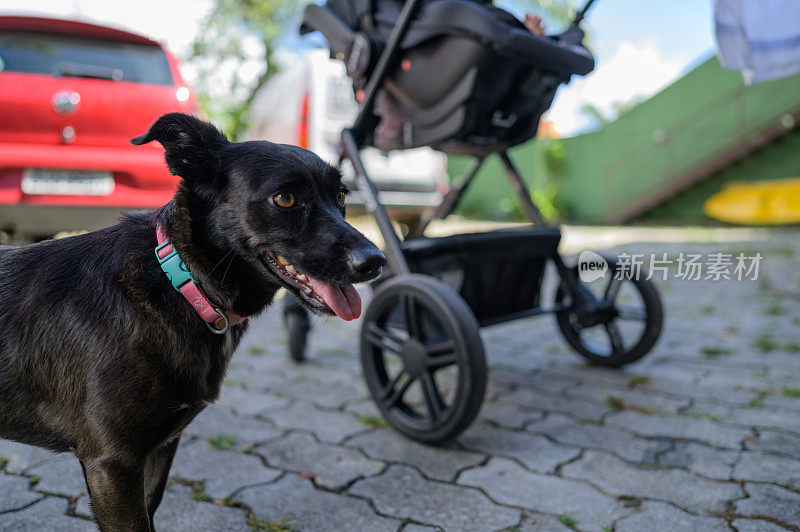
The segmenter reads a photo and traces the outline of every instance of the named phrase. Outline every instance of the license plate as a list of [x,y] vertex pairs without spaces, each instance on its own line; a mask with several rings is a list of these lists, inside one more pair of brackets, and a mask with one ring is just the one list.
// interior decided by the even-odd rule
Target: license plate
[[112,173],[107,171],[71,170],[31,168],[24,170],[21,186],[22,192],[29,195],[82,195],[101,196],[110,195],[114,190],[115,185]]

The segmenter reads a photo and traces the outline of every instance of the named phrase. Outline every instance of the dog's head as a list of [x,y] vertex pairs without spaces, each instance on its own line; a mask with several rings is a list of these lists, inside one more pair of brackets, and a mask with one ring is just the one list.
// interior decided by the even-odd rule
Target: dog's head
[[387,259],[376,247],[344,219],[347,191],[342,182],[340,172],[309,151],[298,147],[261,141],[231,143],[214,125],[189,115],[172,113],[160,117],[145,134],[130,140],[137,145],[157,140],[164,146],[167,165],[172,173],[182,178],[181,188],[207,211],[207,225],[215,234],[267,279],[290,290],[313,311],[336,314],[347,321],[360,315],[361,301],[352,283],[368,281],[378,276]]

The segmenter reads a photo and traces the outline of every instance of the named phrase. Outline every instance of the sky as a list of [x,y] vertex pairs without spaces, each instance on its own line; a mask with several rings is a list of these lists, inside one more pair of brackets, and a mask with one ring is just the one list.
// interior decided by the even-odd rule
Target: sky
[[[593,73],[584,78],[575,78],[568,86],[561,89],[547,117],[562,135],[572,135],[593,127],[592,119],[579,109],[588,102],[607,115],[613,114],[614,104],[644,99],[665,87],[714,53],[711,5],[712,0],[596,0],[587,18],[596,67]],[[0,0],[0,14],[41,14],[82,19],[132,30],[164,43],[180,57],[185,57],[201,22],[211,8],[212,0],[137,0],[133,2],[118,0]],[[282,57],[289,57],[304,47],[300,39],[286,38]],[[195,74],[191,68],[185,66],[184,75],[191,84]],[[496,4],[503,6],[505,0],[496,0]]]

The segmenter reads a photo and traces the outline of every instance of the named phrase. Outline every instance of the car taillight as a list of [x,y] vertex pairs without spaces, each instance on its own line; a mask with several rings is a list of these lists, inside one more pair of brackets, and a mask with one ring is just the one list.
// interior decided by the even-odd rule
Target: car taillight
[[307,92],[302,99],[300,114],[300,119],[298,129],[298,146],[308,149],[308,139],[309,117],[309,95]]

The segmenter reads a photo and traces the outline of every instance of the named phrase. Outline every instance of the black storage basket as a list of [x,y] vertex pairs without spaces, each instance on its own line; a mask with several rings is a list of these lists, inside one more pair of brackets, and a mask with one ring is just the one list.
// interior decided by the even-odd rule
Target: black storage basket
[[521,230],[504,230],[481,233],[463,234],[437,238],[422,238],[403,242],[403,251],[412,272],[434,276],[454,288],[469,305],[480,323],[502,321],[503,317],[539,306],[541,286],[547,259],[556,254],[561,234],[559,229],[545,228],[534,228]]

